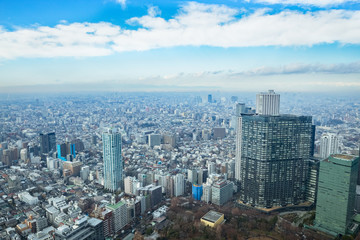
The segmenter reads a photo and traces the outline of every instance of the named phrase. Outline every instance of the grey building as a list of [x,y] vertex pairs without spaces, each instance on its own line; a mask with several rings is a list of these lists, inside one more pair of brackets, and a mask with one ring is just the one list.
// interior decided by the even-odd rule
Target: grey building
[[233,183],[225,180],[220,180],[216,182],[215,182],[211,188],[211,195],[212,203],[213,203],[220,206],[224,204],[230,200],[233,196]]
[[312,117],[308,116],[278,115],[280,116],[260,115],[242,115],[239,119],[239,124],[240,128],[238,133],[237,140],[239,145],[237,149],[237,159],[240,172],[239,176],[241,184],[241,193],[240,200],[247,204],[258,207],[286,206],[288,204],[298,204],[306,200],[306,186],[308,171],[308,161],[310,153],[312,126]]

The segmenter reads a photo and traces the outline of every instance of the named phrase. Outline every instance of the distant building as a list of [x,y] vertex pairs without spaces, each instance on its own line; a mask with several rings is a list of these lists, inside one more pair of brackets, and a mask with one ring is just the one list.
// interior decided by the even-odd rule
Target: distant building
[[245,113],[245,104],[243,103],[237,103],[235,107],[235,116],[237,117],[241,116],[241,114]]
[[138,189],[137,190],[137,196],[145,196],[148,202],[146,206],[148,207],[146,208],[152,208],[156,205],[160,203],[162,198],[162,188],[161,186],[147,185],[149,186],[141,187]]
[[222,139],[226,137],[226,133],[225,128],[213,128],[213,139]]
[[323,135],[320,140],[320,156],[323,160],[324,159],[328,157],[332,154],[336,154],[339,153],[339,141],[336,134],[333,134],[329,133]]
[[175,175],[174,178],[174,195],[175,197],[180,196],[184,194],[185,186],[185,180],[184,175],[183,175],[179,173],[180,174]]
[[[82,167],[82,162],[76,161],[78,162],[71,162],[67,161],[63,163],[64,177],[66,173],[71,174],[68,176],[80,176],[80,172]],[[70,171],[65,171],[68,170]]]
[[273,90],[269,90],[268,92],[264,92],[256,94],[256,113],[262,115],[271,115],[275,116],[279,115],[280,107],[280,94],[276,94]]
[[320,168],[318,188],[316,210],[316,215],[314,225],[316,229],[326,232],[335,236],[339,234],[343,235],[347,233],[347,230],[351,223],[354,213],[357,176],[358,174],[359,157],[350,155],[334,154],[320,162]]
[[148,134],[149,141],[149,145],[150,147],[159,146],[161,145],[161,140],[162,136],[159,134],[150,134],[149,136]]
[[213,102],[212,95],[210,93],[208,96],[208,103],[212,103]]
[[116,131],[117,130],[108,129],[108,131],[102,134],[103,146],[103,150],[104,172],[104,188],[113,192],[123,188],[123,162],[121,152],[121,134]]
[[45,153],[55,152],[56,150],[56,139],[55,132],[51,132],[53,133],[44,133],[46,134],[40,133],[40,150],[41,154],[47,154]]

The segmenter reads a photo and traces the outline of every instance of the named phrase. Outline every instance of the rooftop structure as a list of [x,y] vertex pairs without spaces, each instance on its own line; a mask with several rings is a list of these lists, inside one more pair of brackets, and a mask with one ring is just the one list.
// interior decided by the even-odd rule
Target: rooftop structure
[[204,225],[212,227],[216,227],[217,225],[221,224],[225,221],[224,218],[224,214],[211,210],[203,216],[200,220]]

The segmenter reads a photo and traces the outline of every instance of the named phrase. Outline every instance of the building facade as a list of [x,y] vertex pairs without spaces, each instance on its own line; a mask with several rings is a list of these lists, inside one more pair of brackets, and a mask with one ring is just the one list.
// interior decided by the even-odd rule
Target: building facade
[[211,192],[212,192],[212,203],[213,203],[220,206],[224,204],[230,200],[233,196],[233,183],[225,180],[219,180],[213,184]]
[[320,140],[320,156],[323,160],[324,159],[328,157],[332,154],[336,154],[339,153],[339,141],[336,134],[333,134],[329,133],[323,135]]
[[236,178],[241,180],[241,195],[240,199],[243,203],[258,207],[263,207],[270,208],[274,206],[285,206],[289,204],[298,204],[305,201],[306,193],[306,185],[308,169],[308,162],[310,151],[312,127],[312,118],[309,116],[303,116],[283,115],[279,116],[261,115],[244,115],[240,117],[239,130],[237,138],[237,151]]
[[262,115],[271,115],[275,116],[279,115],[280,107],[280,94],[276,94],[273,90],[269,90],[268,92],[264,92],[256,94],[256,113]]
[[315,225],[314,223],[315,228],[333,235],[342,234],[346,234],[347,229],[351,223],[352,218],[354,214],[355,202],[356,186],[359,161],[359,157],[348,155],[338,154],[334,154],[320,162],[320,167],[318,188],[316,210]]
[[123,164],[121,152],[121,134],[111,129],[110,129],[102,134],[103,146],[103,150],[104,172],[104,188],[114,192],[118,190],[123,188]]

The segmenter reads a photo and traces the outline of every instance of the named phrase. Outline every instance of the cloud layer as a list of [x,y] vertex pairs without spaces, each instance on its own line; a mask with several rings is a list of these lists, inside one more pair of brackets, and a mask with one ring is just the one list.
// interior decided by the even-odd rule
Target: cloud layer
[[[160,10],[156,8],[150,8],[147,15],[129,19],[127,23],[137,27],[134,31],[107,22],[93,23],[62,23],[54,27],[39,26],[31,28],[20,28],[14,31],[9,31],[0,27],[0,58],[11,59],[21,57],[40,57],[44,58],[57,57],[81,57],[110,55],[116,52],[131,51],[142,51],[160,48],[184,46],[241,47],[272,46],[311,46],[317,44],[337,42],[341,44],[360,44],[360,11],[342,10],[326,10],[304,13],[296,11],[285,10],[276,14],[270,14],[267,9],[261,9],[247,15],[239,16],[239,10],[222,5],[213,5],[191,2],[182,6],[177,15],[170,19],[165,19],[159,16]],[[280,0],[264,0],[276,2]],[[281,1],[289,2],[294,0]]]
[[[275,4],[294,5],[305,5],[322,7],[339,5],[347,3],[359,3],[360,1],[358,0],[253,0],[253,2],[271,4]],[[250,0],[247,1],[250,2]]]

